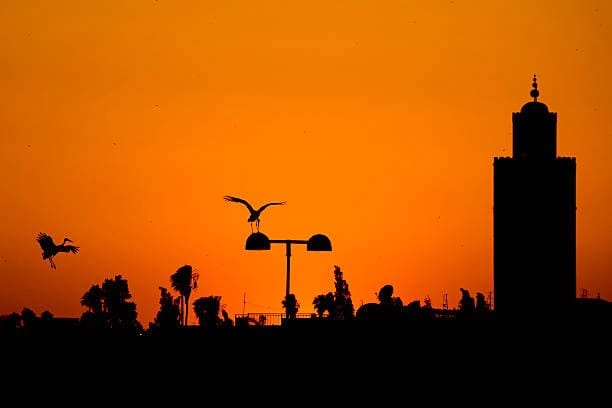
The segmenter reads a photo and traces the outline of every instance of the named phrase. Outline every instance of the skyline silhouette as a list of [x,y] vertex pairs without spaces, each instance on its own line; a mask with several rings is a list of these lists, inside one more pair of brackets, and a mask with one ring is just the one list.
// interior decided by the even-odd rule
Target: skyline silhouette
[[[513,155],[512,160],[518,164],[524,162],[530,166],[522,170],[517,173],[523,179],[518,183],[531,183],[529,180],[534,176],[530,173],[538,169],[532,166],[537,163],[541,165],[546,165],[550,159],[559,160],[563,160],[567,158],[558,158],[555,156],[556,148],[556,113],[548,114],[548,107],[544,104],[537,101],[539,94],[536,76],[534,73],[533,78],[532,89],[530,93],[534,102],[528,102],[524,104],[520,113],[513,113],[514,128],[513,141]],[[517,194],[516,185],[511,186],[506,195],[516,196],[512,201],[508,202],[509,209],[513,211],[518,211],[518,217],[504,222],[508,224],[507,238],[499,234],[499,241],[508,242],[516,242],[521,240],[522,238],[516,229],[516,223],[524,218],[529,221],[523,226],[528,228],[530,224],[535,227],[539,222],[542,213],[531,213],[539,207],[534,204],[535,203],[533,194],[539,189],[542,196],[536,199],[547,201],[551,199],[559,200],[559,197],[553,196],[549,198],[545,197],[548,190],[543,189],[541,183],[538,178],[533,178],[535,185],[524,190],[524,198]],[[503,280],[504,284],[494,283],[494,292],[493,299],[495,296],[495,292],[504,292],[504,298],[507,291],[509,309],[512,311],[517,308],[516,303],[517,299],[520,299],[525,308],[527,313],[531,313],[534,305],[539,305],[540,309],[547,306],[554,308],[562,306],[563,302],[556,306],[554,299],[560,298],[554,294],[555,288],[559,285],[554,281],[561,278],[553,273],[547,273],[542,276],[540,286],[536,289],[540,291],[545,291],[548,287],[553,288],[552,296],[546,296],[542,302],[536,302],[528,292],[524,291],[525,295],[521,298],[517,295],[523,290],[524,281],[520,278],[516,279],[516,283],[507,286],[508,288],[500,289],[509,283],[508,277],[503,277],[501,273],[497,273],[493,273],[502,277],[498,282]],[[171,276],[171,285],[180,295],[177,300],[180,299],[180,324],[187,326],[190,305],[189,301],[189,293],[197,288],[197,280],[200,273],[194,273],[192,279],[191,265],[185,265],[178,269],[176,273]],[[532,243],[527,246],[523,246],[521,250],[513,247],[504,260],[498,261],[499,269],[507,269],[506,275],[510,275],[519,272],[523,279],[527,276],[523,274],[530,269],[521,270],[521,264],[524,269],[528,263],[536,262],[537,258],[541,256],[538,252],[538,245]],[[44,232],[39,232],[36,239],[43,251],[42,256],[43,260],[48,260],[52,269],[57,269],[53,260],[55,255],[62,252],[78,254],[80,247],[73,245],[66,245],[66,242],[74,242],[68,238],[64,238],[62,244],[55,244],[50,236]],[[225,195],[223,200],[243,204],[248,210],[250,215],[247,220],[251,225],[251,237],[258,235],[262,235],[259,229],[260,223],[260,217],[263,210],[272,205],[284,205],[287,201],[277,202],[269,202],[256,209],[248,202],[241,198],[233,196]],[[281,303],[287,318],[295,318],[300,306],[295,294],[287,292]],[[474,303],[474,299],[470,297],[468,289],[459,288],[462,295],[458,303],[458,308],[453,307],[449,309],[452,311],[458,311],[465,310],[466,306],[466,298],[470,302]],[[564,279],[570,279],[570,285],[573,289],[573,293],[571,297],[572,303],[577,299],[576,286],[575,259],[575,254],[566,259],[574,263],[571,267],[574,269],[574,273]],[[554,119],[548,128],[540,126],[535,118],[544,115],[551,115]],[[537,267],[530,272],[530,282],[533,283],[533,279],[537,279],[538,274],[549,265],[536,263]],[[573,226],[570,243],[572,247],[570,252],[575,253],[575,216],[572,212],[570,219]],[[215,296],[218,310],[217,315],[222,313],[226,321],[230,320],[229,315],[226,310],[221,308],[220,301],[223,296]],[[180,271],[189,269],[189,283],[181,283],[178,277],[181,273]],[[543,155],[543,162],[537,157],[526,160],[526,152],[532,150],[536,155]],[[503,160],[507,162],[508,158],[495,157],[494,162],[496,173]],[[572,184],[573,197],[570,204],[573,203],[570,208],[575,209],[575,179]],[[483,303],[487,310],[496,310],[493,306],[495,302],[491,301]],[[12,313],[2,315],[4,320],[15,320],[10,316],[14,316],[18,313],[14,311]],[[521,251],[531,248],[534,252],[526,252],[524,260],[517,262],[521,257]],[[21,313],[37,315],[29,307],[25,306]],[[321,316],[321,311],[317,309],[316,298],[312,302],[317,315]],[[261,318],[269,313],[256,312],[249,314],[257,315]],[[564,216],[560,214],[560,218],[550,221],[553,223],[561,221],[564,222]],[[416,299],[411,302],[420,308],[421,299]],[[428,295],[425,299],[425,305],[431,307],[430,299]],[[553,135],[549,142],[545,136],[546,132],[550,132]],[[572,174],[576,174],[575,163],[575,158],[571,158],[571,162],[574,166]],[[524,124],[519,127],[520,120],[520,114],[524,115]],[[392,285],[388,284],[381,289],[383,290],[388,289],[393,291]],[[45,309],[41,315],[41,319],[44,314],[53,315],[49,310]],[[555,232],[556,228],[552,223],[545,224]],[[553,258],[558,256],[559,253],[554,250],[550,254]],[[484,296],[481,292],[477,292],[478,296],[481,303]],[[448,310],[448,304],[444,304],[441,309],[435,310]],[[607,299],[601,299],[598,292],[596,300],[601,300],[607,303]],[[547,157],[545,152],[548,148],[552,153],[548,154],[551,158],[545,158]],[[505,179],[497,175],[493,179],[501,181]],[[236,314],[237,320],[242,318],[238,316],[250,316],[244,313],[241,315]],[[162,291],[162,298],[166,290],[163,286],[159,286]],[[361,304],[365,306],[364,310],[374,303]],[[252,223],[256,223],[257,233],[253,229]],[[513,260],[513,264],[505,265],[509,260]],[[523,204],[519,204],[522,202],[526,203],[526,207],[521,210]],[[582,298],[587,298],[583,289],[582,294]],[[399,297],[396,297],[400,305],[403,305]],[[380,302],[384,305],[384,301],[377,295]],[[497,193],[496,197],[504,197],[504,195]],[[552,237],[558,236],[559,232],[552,234]],[[533,143],[540,143],[540,147],[532,147],[537,145]],[[568,172],[559,173],[560,177],[564,175]],[[543,231],[534,230],[541,235]],[[524,139],[521,139],[521,131],[524,135]],[[497,190],[501,190],[504,185],[501,185]],[[549,147],[545,147],[545,143],[548,143]],[[533,236],[533,233],[529,233],[528,236]],[[489,297],[491,300],[491,292],[489,292]],[[198,309],[194,306],[194,312]],[[362,312],[361,317],[366,316]],[[287,286],[289,277],[287,275]],[[567,228],[562,228],[563,232]],[[352,314],[356,314],[354,309]],[[265,324],[261,320],[260,324]],[[568,245],[563,244],[565,248]],[[473,303],[471,308],[475,307]],[[563,264],[559,265],[563,268]]]
[[[494,299],[499,292],[503,300],[502,315],[509,317],[532,316],[534,308],[543,310],[549,308],[571,314],[576,304],[576,197],[576,158],[556,157],[557,133],[557,113],[549,113],[548,106],[536,100],[540,95],[535,73],[530,94],[534,101],[525,103],[519,112],[513,114],[513,158],[494,157],[494,224],[495,258],[493,299],[486,302],[483,292],[478,292],[479,309],[467,289],[460,287],[461,297],[456,308],[449,308],[454,312],[480,310],[497,312]],[[250,214],[247,220],[251,226],[251,234],[247,240],[246,249],[270,249],[270,242],[287,242],[287,262],[286,293],[280,304],[285,311],[285,319],[296,319],[300,304],[295,294],[289,288],[290,243],[296,240],[271,240],[259,230],[261,212],[270,205],[285,205],[287,201],[269,202],[255,209],[247,200],[226,194],[223,200],[244,205]],[[170,278],[172,288],[179,293],[176,304],[180,306],[179,326],[187,326],[191,304],[189,300],[191,292],[197,288],[199,273],[194,273],[191,265],[187,264],[178,269]],[[79,246],[65,244],[73,241],[66,237],[58,246],[47,233],[39,232],[36,239],[43,251],[42,258],[49,261],[52,269],[56,269],[53,259],[60,252],[79,253]],[[393,286],[387,283],[376,296],[382,305],[405,305],[399,296],[392,299]],[[326,309],[327,297],[323,294],[315,297],[312,303],[316,316],[321,318],[326,311],[334,318],[333,309]],[[350,300],[352,317],[376,316],[376,303],[364,303],[356,312]],[[222,296],[210,296],[197,300],[214,299],[215,317],[223,313],[225,322],[231,321],[228,312],[221,305]],[[424,300],[424,307],[435,310],[438,315],[449,309],[447,304],[435,309],[431,306],[431,300],[428,295]],[[527,282],[540,293],[549,291],[551,293],[539,299],[526,289]],[[198,312],[202,307],[194,304],[193,309],[202,327],[203,312]],[[262,236],[266,242],[264,248],[249,242]],[[23,307],[21,320],[25,322],[24,314],[36,314],[29,307]],[[4,320],[15,321],[18,312],[3,315]],[[165,296],[172,297],[164,286],[158,286],[162,292],[161,304]],[[570,171],[559,167],[558,163],[568,163],[573,166]],[[250,321],[249,314],[242,313],[235,318]],[[421,310],[421,299],[409,302]],[[261,318],[270,313],[253,313]],[[598,294],[596,300],[609,303]],[[559,274],[560,269],[571,273]],[[338,265],[335,272],[342,274]],[[137,313],[133,304],[135,321]],[[257,233],[252,229],[255,222]],[[53,315],[49,310],[42,313]],[[548,217],[547,223],[541,220]],[[139,322],[142,331],[144,326]]]
[[[406,302],[394,294],[393,284],[386,284],[376,293],[377,301],[355,306],[352,301],[350,287],[340,266],[334,265],[334,290],[318,294],[311,303],[316,313],[298,313],[302,305],[294,293],[287,293],[281,303],[286,314],[258,313],[237,314],[232,318],[222,304],[222,296],[201,296],[190,302],[190,295],[197,289],[198,273],[194,272],[191,265],[183,265],[169,277],[174,294],[163,286],[159,286],[160,295],[159,304],[154,320],[145,325],[138,319],[137,303],[132,300],[128,280],[120,275],[105,279],[101,285],[95,284],[81,297],[80,304],[86,310],[77,318],[56,317],[47,309],[39,315],[29,308],[0,317],[0,335],[9,338],[22,338],[58,336],[108,336],[122,338],[135,338],[141,336],[184,339],[222,335],[226,339],[254,339],[247,331],[259,332],[271,341],[279,341],[291,333],[311,336],[343,333],[343,337],[368,333],[383,340],[389,333],[405,330],[431,330],[440,334],[465,336],[473,330],[508,330],[519,335],[527,326],[533,335],[555,335],[558,330],[570,330],[578,325],[594,330],[605,330],[612,318],[612,303],[602,299],[575,298],[570,306],[561,296],[556,304],[549,300],[546,304],[517,292],[512,300],[506,300],[501,312],[494,309],[483,293],[478,292],[474,297],[467,288],[460,287],[461,297],[456,308],[434,308],[428,298],[421,304],[420,299]],[[188,324],[188,307],[193,309],[197,319],[195,324]]]
[[[612,63],[606,39],[612,37],[610,4],[595,0],[586,4],[575,1],[535,5],[526,1],[490,4],[483,1],[426,4],[362,2],[338,7],[316,2],[304,5],[269,2],[257,6],[201,3],[132,2],[109,7],[98,0],[77,5],[60,0],[52,4],[10,3],[0,18],[0,42],[5,58],[0,77],[5,97],[0,103],[0,168],[4,174],[0,234],[0,315],[29,308],[39,314],[46,310],[58,317],[77,317],[84,311],[78,300],[91,286],[118,275],[127,279],[143,325],[153,320],[159,305],[160,286],[170,289],[169,276],[182,265],[190,264],[199,275],[196,297],[219,296],[230,319],[243,312],[282,314],[286,270],[285,248],[275,245],[267,252],[245,251],[245,241],[253,230],[244,220],[250,215],[220,198],[229,193],[255,204],[281,199],[291,205],[263,211],[260,230],[272,239],[307,238],[320,231],[330,238],[334,251],[313,252],[296,245],[291,254],[291,288],[305,313],[314,311],[310,301],[332,285],[331,267],[340,264],[350,285],[354,307],[377,302],[376,291],[388,283],[405,303],[429,300],[434,308],[458,307],[462,288],[488,297],[494,288],[493,158],[512,155],[512,114],[533,99],[528,96],[533,73],[538,73],[539,101],[559,114],[557,157],[576,157],[576,297],[612,299],[611,234],[612,170],[606,153],[611,150],[609,93]],[[57,238],[70,237],[81,251],[55,256],[56,270],[43,258],[34,237],[42,230]],[[543,300],[549,294],[539,286],[533,295]],[[191,308],[188,322],[198,321]]]

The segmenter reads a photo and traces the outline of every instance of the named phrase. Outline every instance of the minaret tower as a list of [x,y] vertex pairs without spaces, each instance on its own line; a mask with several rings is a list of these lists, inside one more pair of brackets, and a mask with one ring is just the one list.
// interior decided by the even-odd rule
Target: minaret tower
[[546,105],[538,101],[539,93],[535,74],[530,94],[533,100],[524,104],[520,111],[512,113],[513,131],[512,157],[494,157],[494,164],[493,230],[494,240],[494,298],[495,312],[499,317],[522,318],[533,317],[547,319],[562,316],[571,312],[576,299],[576,161],[574,157],[557,157],[556,149],[557,135],[557,114],[549,111]]

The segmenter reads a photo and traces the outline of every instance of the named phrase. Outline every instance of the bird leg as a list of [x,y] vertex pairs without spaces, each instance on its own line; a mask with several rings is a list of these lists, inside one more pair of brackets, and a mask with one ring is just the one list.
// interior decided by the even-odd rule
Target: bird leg
[[253,230],[253,226],[252,222],[250,223],[252,234],[254,231]]
[[49,259],[50,263],[52,269],[56,269],[56,266],[52,258],[52,257]]
[[260,220],[258,219],[257,218],[256,223],[257,230],[259,233],[259,228]]

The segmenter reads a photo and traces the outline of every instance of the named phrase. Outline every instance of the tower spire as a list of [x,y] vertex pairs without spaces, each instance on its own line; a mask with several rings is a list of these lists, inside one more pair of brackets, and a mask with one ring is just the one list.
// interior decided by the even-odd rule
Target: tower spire
[[534,74],[533,79],[532,85],[532,89],[530,92],[530,96],[534,98],[534,102],[537,102],[537,99],[539,95],[538,86],[537,81],[536,74]]

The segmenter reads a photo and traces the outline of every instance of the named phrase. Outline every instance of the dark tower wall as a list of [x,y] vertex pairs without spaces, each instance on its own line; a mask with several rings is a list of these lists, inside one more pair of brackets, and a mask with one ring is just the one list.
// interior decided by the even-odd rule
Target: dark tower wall
[[494,162],[494,297],[496,314],[503,315],[528,312],[532,309],[539,312],[556,313],[573,306],[576,294],[576,208],[575,191],[576,162],[574,158],[561,158],[547,162],[496,158]]
[[516,317],[539,316],[546,312],[547,317],[561,316],[574,307],[576,295],[576,158],[556,158],[556,113],[551,113],[545,105],[534,100],[525,104],[520,112],[513,113],[513,158],[494,158],[494,223],[494,308],[498,316]]

